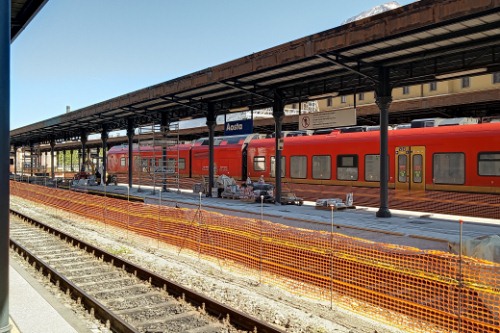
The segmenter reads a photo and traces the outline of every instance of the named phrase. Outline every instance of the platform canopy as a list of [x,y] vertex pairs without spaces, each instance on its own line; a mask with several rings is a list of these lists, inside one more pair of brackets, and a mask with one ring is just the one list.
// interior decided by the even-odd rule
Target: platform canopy
[[11,42],[15,40],[15,39],[36,15],[47,2],[49,0],[11,0]]
[[101,132],[103,128],[110,130],[126,129],[131,120],[136,127],[158,121],[163,113],[172,121],[206,116],[210,104],[220,114],[254,108],[272,107],[274,98],[279,95],[286,104],[316,99],[329,95],[346,95],[374,90],[380,79],[381,68],[388,69],[390,87],[397,87],[449,79],[462,76],[471,76],[500,71],[500,0],[495,0],[422,0],[391,11],[350,23],[296,40],[213,67],[130,93],[11,131],[11,144],[18,146],[30,143],[42,143],[51,140],[68,140],[78,138],[84,129],[88,134]]

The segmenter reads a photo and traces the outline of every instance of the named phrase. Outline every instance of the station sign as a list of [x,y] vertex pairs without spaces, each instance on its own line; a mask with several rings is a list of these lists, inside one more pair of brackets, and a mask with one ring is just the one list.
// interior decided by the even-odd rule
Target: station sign
[[224,126],[224,135],[228,135],[226,136],[232,135],[249,134],[253,133],[253,120],[251,119],[247,119],[245,120],[240,120],[236,121],[226,122]]
[[352,108],[353,109],[348,109],[332,111],[325,111],[305,114],[299,116],[299,130],[311,130],[318,129],[339,127],[356,125],[356,109]]

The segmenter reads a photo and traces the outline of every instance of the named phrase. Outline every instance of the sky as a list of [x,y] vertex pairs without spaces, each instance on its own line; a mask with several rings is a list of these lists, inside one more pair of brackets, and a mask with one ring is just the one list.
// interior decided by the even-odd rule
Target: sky
[[[14,129],[64,114],[68,105],[74,111],[134,91],[217,65],[303,37],[339,26],[344,20],[389,1],[379,0],[351,0],[346,2],[337,0],[88,0],[50,0],[11,45],[11,103],[10,128]],[[414,0],[398,0],[399,5],[407,5]]]

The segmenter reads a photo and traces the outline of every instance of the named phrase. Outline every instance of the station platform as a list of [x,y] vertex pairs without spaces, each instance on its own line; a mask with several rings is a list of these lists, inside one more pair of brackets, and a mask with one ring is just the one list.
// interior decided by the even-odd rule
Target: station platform
[[11,328],[10,333],[92,333],[92,330],[76,316],[70,308],[64,305],[22,267],[12,259],[9,268],[9,306],[10,322]]
[[[130,190],[126,184],[119,185],[74,187],[73,190],[101,194],[114,194],[124,199],[137,200],[144,200],[145,203],[167,205],[188,208],[199,208],[215,211],[226,214],[255,218],[261,218],[290,226],[308,229],[330,231],[334,224],[335,231],[346,235],[379,242],[416,247],[423,250],[427,249],[457,252],[460,241],[460,234],[462,234],[463,254],[470,255],[473,250],[466,244],[476,244],[476,239],[486,239],[492,236],[500,236],[500,220],[397,210],[390,209],[392,217],[388,218],[379,218],[375,216],[379,208],[358,207],[354,198],[354,209],[332,210],[328,208],[319,208],[315,206],[316,202],[304,202],[303,206],[291,205],[277,205],[272,203],[246,202],[236,199],[210,197],[187,190],[170,189],[162,192],[159,187],[135,186]],[[480,255],[483,259],[500,262],[500,246],[488,248],[491,253]],[[462,221],[462,233],[460,233],[460,221]]]

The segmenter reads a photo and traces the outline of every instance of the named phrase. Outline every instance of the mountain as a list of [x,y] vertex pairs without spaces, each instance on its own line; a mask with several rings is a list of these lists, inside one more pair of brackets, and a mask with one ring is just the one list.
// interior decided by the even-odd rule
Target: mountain
[[365,11],[355,16],[345,20],[342,23],[342,25],[362,19],[368,17],[392,10],[401,6],[398,2],[394,1],[393,1],[386,3],[372,8],[372,9]]

